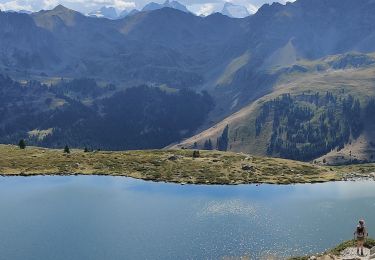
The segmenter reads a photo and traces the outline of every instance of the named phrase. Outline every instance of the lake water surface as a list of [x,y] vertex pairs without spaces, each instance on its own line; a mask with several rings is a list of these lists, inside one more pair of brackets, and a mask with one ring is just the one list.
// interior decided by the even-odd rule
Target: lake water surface
[[322,251],[344,240],[351,239],[358,218],[365,218],[371,235],[375,235],[375,182],[341,182],[307,185],[276,186],[272,185],[206,186],[194,186],[147,182],[123,177],[88,176],[41,176],[37,177],[0,177],[0,259],[74,259],[219,259],[225,256],[249,256],[253,259],[262,259],[272,255],[285,256],[308,254]]

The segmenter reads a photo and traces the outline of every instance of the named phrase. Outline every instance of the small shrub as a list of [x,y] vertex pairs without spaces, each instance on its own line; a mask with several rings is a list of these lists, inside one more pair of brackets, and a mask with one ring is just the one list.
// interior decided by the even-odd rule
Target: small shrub
[[197,149],[196,151],[193,151],[193,158],[199,158],[200,157],[200,153]]
[[24,140],[25,139],[22,139],[20,140],[18,145],[20,149],[25,149],[26,148],[26,144]]
[[70,149],[67,144],[64,149],[64,153],[70,154],[68,153],[70,153]]

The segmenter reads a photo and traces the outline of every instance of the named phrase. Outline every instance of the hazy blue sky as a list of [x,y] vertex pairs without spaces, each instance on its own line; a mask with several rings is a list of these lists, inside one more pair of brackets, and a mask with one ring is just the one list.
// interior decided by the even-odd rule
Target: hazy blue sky
[[[147,3],[152,1],[160,3],[166,0],[0,0],[0,9],[5,10],[25,10],[38,11],[42,9],[50,9],[59,4],[61,4],[84,13],[98,9],[103,6],[112,6],[119,10],[129,9],[133,9],[135,8],[140,9]],[[274,2],[278,0],[180,0],[178,1],[184,4],[193,12],[200,14],[207,14],[221,9],[225,1],[246,6],[248,10],[253,12],[257,10],[262,4]],[[287,2],[287,0],[279,0],[277,1],[283,3]]]

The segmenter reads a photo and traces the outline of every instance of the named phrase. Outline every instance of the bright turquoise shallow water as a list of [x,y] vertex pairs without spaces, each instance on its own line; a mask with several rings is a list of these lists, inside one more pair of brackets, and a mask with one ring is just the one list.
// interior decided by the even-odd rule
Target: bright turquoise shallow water
[[361,217],[365,218],[370,232],[375,236],[375,182],[342,182],[308,185],[276,186],[271,185],[209,186],[183,186],[174,184],[154,183],[119,177],[88,176],[41,177],[0,177],[0,259],[72,259],[213,259],[218,259],[224,256],[235,256],[250,255],[254,260],[271,255],[287,256],[318,252],[351,238],[357,219]]

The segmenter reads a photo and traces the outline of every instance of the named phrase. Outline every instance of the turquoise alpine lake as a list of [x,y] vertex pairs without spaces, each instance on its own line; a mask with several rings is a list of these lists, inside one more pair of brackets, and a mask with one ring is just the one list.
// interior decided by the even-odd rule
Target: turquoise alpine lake
[[205,186],[193,185],[183,185],[149,182],[121,177],[97,176],[38,176],[34,177],[0,177],[0,259],[36,259],[69,259],[73,260],[92,259],[218,259],[225,257],[248,256],[252,259],[265,259],[271,256],[279,258],[321,252],[345,240],[351,239],[358,219],[365,218],[371,237],[375,232],[375,182],[365,181],[281,186],[273,185]]

